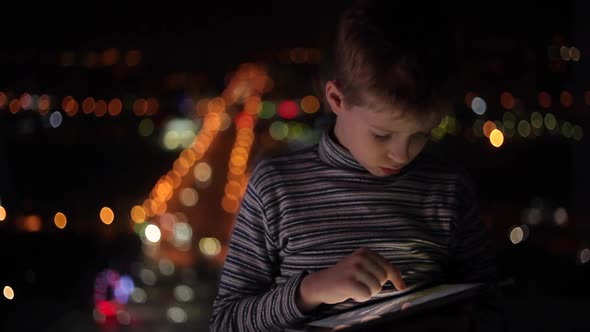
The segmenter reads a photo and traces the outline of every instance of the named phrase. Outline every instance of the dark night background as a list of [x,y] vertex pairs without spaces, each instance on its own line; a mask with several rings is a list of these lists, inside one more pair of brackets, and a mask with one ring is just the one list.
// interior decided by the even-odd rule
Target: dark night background
[[[140,224],[133,221],[129,212],[133,206],[144,204],[159,179],[173,168],[182,149],[166,149],[161,142],[174,119],[202,123],[202,115],[195,111],[199,100],[221,95],[244,63],[262,65],[273,84],[260,98],[278,105],[285,100],[299,101],[306,96],[320,96],[314,82],[319,57],[342,1],[168,2],[153,3],[115,2],[3,4],[0,11],[0,208],[0,269],[0,331],[205,331],[216,280],[235,214],[222,205],[231,149],[236,135],[236,123],[219,133],[201,160],[212,167],[211,179],[202,183],[194,179],[192,167],[169,200],[167,214],[153,215]],[[465,38],[465,52],[456,55],[464,61],[466,85],[456,103],[453,126],[430,146],[465,164],[477,182],[482,216],[492,237],[505,287],[509,329],[587,331],[590,324],[585,314],[590,306],[590,215],[589,202],[590,68],[587,56],[590,52],[589,3],[579,0],[539,3],[532,2],[488,1],[473,3],[454,2],[447,4]],[[248,170],[263,156],[313,143],[313,134],[327,122],[326,110],[322,107],[315,114],[300,112],[294,119],[282,119],[282,112],[257,121]],[[157,246],[146,240],[143,229],[149,223],[165,228],[173,214],[173,224],[186,222],[193,231],[189,249],[181,250],[163,240]],[[517,118],[512,134],[497,149],[480,133],[485,120],[506,126],[506,112]],[[89,97],[108,102],[119,97],[123,110],[117,115],[96,116],[82,112],[82,101]],[[139,290],[124,303],[112,304],[113,289],[100,288],[111,278],[121,279],[128,275]],[[52,99],[45,115],[35,105],[11,111],[11,101],[22,102],[25,92],[35,100],[44,94]],[[158,110],[151,114],[134,115],[134,100],[156,98]],[[179,204],[178,189],[194,186],[200,197],[196,205]],[[292,134],[298,126],[310,135],[276,138],[276,121],[287,122]],[[535,111],[543,117],[540,128],[521,138],[519,124],[522,119],[531,127]],[[69,95],[80,104],[76,115],[67,115],[62,101]],[[477,95],[488,105],[484,114],[476,114],[469,103]],[[111,207],[115,220],[107,226],[98,215],[102,207]],[[57,211],[67,215],[67,226],[61,230],[53,223]],[[557,129],[547,129],[547,113],[556,117]],[[227,113],[234,119],[241,109],[228,107]],[[50,117],[56,111],[62,115],[58,126]],[[154,127],[147,135],[139,134],[147,123]],[[179,285],[187,285],[192,291],[180,291]],[[507,91],[513,98],[500,98]],[[141,54],[135,63],[132,54]]]

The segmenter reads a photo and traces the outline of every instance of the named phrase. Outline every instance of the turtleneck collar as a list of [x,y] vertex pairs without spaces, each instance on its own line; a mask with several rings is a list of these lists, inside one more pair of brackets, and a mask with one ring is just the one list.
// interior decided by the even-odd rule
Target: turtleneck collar
[[368,172],[363,166],[358,163],[358,162],[346,148],[339,143],[334,133],[333,126],[325,130],[322,135],[318,145],[318,153],[320,160],[334,167],[339,168]]

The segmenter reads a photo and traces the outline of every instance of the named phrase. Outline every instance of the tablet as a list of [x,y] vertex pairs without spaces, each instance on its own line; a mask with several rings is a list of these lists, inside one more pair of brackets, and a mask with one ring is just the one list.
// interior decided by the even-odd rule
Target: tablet
[[338,330],[347,331],[353,331],[357,327],[367,326],[370,322],[375,323],[394,320],[406,316],[407,313],[414,313],[431,308],[448,304],[477,295],[484,289],[484,283],[463,283],[459,284],[442,284],[425,287],[415,287],[397,292],[391,292],[390,295],[381,295],[381,298],[375,300],[371,299],[369,303],[360,304],[353,308],[330,316],[314,319],[305,323],[302,327],[293,329],[287,329],[286,331],[296,332],[297,331],[334,331]]

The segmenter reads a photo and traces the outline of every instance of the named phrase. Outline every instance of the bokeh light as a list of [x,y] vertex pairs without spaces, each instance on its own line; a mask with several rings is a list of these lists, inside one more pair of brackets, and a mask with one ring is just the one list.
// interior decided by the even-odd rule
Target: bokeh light
[[153,242],[151,243],[156,243],[160,240],[161,236],[161,232],[158,226],[157,226],[153,224],[149,224],[145,229],[145,235],[148,241]]
[[0,204],[0,221],[4,221],[6,219],[7,215],[6,209],[2,206]]
[[63,118],[60,112],[58,111],[56,111],[51,113],[49,121],[52,128],[58,128],[62,123]]
[[500,103],[504,109],[510,110],[514,108],[514,105],[515,103],[513,95],[509,92],[503,92],[500,97]]
[[137,205],[132,208],[130,213],[131,215],[131,219],[136,223],[142,223],[146,221],[147,219],[148,214],[146,209],[143,206]]
[[299,106],[295,101],[289,100],[285,100],[287,101],[282,101],[278,106],[278,112],[281,117],[288,120],[293,119],[298,116],[299,110]]
[[525,233],[523,227],[524,226],[513,226],[510,230],[509,234],[509,238],[510,240],[513,244],[517,244],[521,242],[525,239]]
[[67,223],[67,219],[64,213],[60,212],[57,212],[54,217],[54,223],[59,229],[63,229],[66,227]]
[[166,315],[169,320],[174,323],[183,323],[187,321],[187,315],[186,311],[179,307],[171,307],[166,311]]
[[320,102],[317,97],[316,97],[312,95],[309,95],[302,98],[301,103],[300,101],[301,109],[306,113],[311,114],[315,113],[319,110],[320,106]]
[[175,299],[181,302],[189,302],[193,300],[194,298],[194,292],[191,287],[190,287],[186,285],[179,285],[174,288],[174,295]]
[[174,264],[170,259],[164,258],[158,262],[158,267],[161,274],[165,276],[170,276],[174,274],[175,268]]
[[208,163],[204,162],[200,162],[195,165],[195,166],[193,171],[195,179],[198,181],[202,182],[206,182],[210,179],[212,175],[212,171],[211,167]]
[[555,224],[559,226],[564,226],[568,221],[568,213],[566,209],[562,207],[560,207],[554,210],[553,216]]
[[517,130],[518,130],[519,135],[524,138],[529,137],[529,136],[531,132],[531,127],[529,123],[525,120],[520,120],[522,121],[519,121]]
[[15,293],[12,287],[10,286],[5,286],[3,289],[3,294],[5,298],[9,300],[13,300],[15,295]]
[[198,201],[199,197],[197,192],[195,189],[191,188],[182,188],[184,189],[180,190],[179,197],[181,204],[187,207],[192,207],[196,205]]
[[494,147],[501,147],[504,141],[504,137],[503,133],[499,130],[498,129],[494,129],[490,134],[489,138],[490,142]]
[[103,207],[100,211],[100,218],[103,223],[107,225],[109,225],[113,222],[114,218],[114,212],[108,207]]
[[218,254],[221,250],[221,245],[218,239],[211,237],[203,237],[199,242],[199,248],[201,252],[202,253],[207,256],[214,256]]
[[496,125],[494,122],[490,121],[486,121],[483,125],[483,133],[485,136],[485,137],[489,138],[492,131],[496,129]]
[[551,131],[555,129],[557,124],[557,121],[555,116],[551,113],[547,113],[544,118],[544,123],[546,128]]
[[480,97],[474,97],[471,103],[471,107],[474,113],[478,114],[476,115],[484,115],[487,109],[487,105],[484,99]]
[[590,249],[586,248],[585,248],[581,250],[580,251],[578,255],[579,259],[579,261],[583,264],[585,264],[590,261]]

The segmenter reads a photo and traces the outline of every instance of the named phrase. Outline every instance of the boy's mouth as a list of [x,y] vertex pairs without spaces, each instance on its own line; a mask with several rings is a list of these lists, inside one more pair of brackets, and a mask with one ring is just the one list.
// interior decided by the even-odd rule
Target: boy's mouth
[[387,175],[390,175],[395,174],[400,172],[400,169],[395,169],[380,167],[380,170]]

